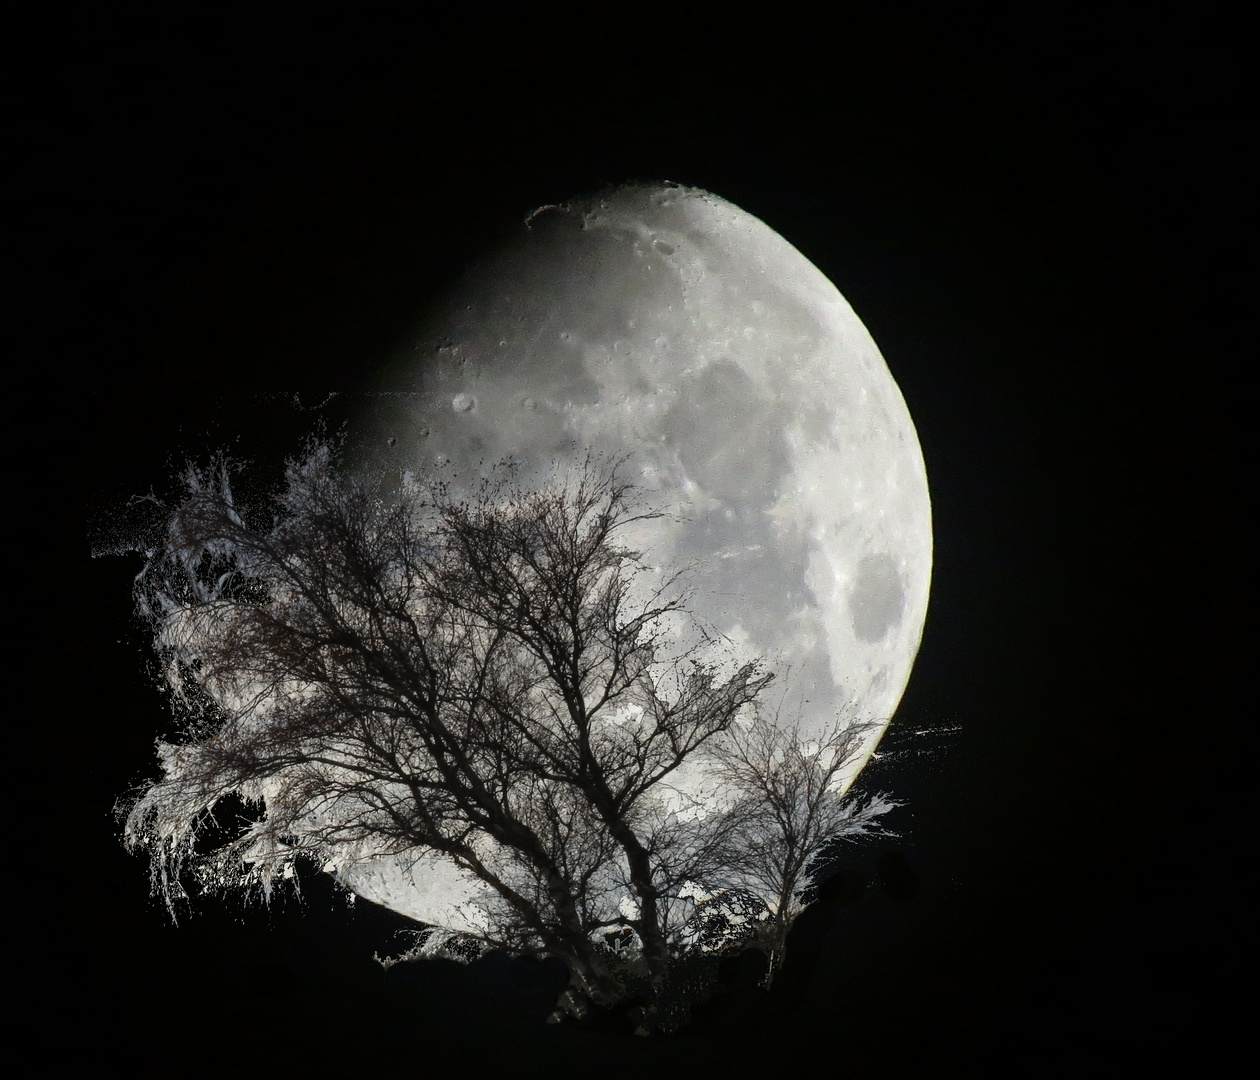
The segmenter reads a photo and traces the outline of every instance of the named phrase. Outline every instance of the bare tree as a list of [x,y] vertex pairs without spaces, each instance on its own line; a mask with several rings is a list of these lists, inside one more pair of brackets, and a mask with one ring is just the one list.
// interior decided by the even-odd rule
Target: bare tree
[[[316,441],[289,469],[267,521],[250,521],[233,498],[229,463],[184,473],[185,495],[135,583],[138,611],[147,618],[184,726],[182,742],[158,745],[164,775],[123,805],[125,843],[150,851],[154,888],[174,905],[182,871],[196,863],[204,881],[224,889],[254,883],[267,891],[301,859],[445,856],[484,887],[484,945],[564,958],[573,976],[566,1004],[580,1014],[587,1001],[612,1003],[625,993],[599,940],[617,929],[633,932],[654,987],[668,969],[670,938],[688,909],[682,887],[712,871],[716,837],[737,820],[681,821],[663,796],[664,782],[688,758],[712,745],[773,678],[754,663],[724,669],[701,632],[676,648],[677,624],[687,616],[685,580],[676,573],[655,584],[640,554],[617,542],[626,525],[661,515],[639,506],[615,461],[593,461],[541,491],[525,491],[506,466],[466,498],[437,482],[392,501],[340,473],[329,445]],[[239,838],[199,861],[192,853],[221,799],[236,794],[264,810]]]
[[731,724],[707,750],[717,762],[717,772],[734,798],[725,812],[717,861],[723,870],[716,876],[737,892],[761,898],[769,914],[756,941],[770,957],[767,985],[782,964],[787,933],[803,906],[802,895],[813,882],[811,868],[825,848],[836,839],[883,833],[878,818],[900,804],[881,793],[863,799],[845,798],[840,788],[843,775],[853,764],[873,726],[869,723],[839,719],[811,742],[802,742],[797,725],[784,723],[778,713],[759,708],[753,722]]

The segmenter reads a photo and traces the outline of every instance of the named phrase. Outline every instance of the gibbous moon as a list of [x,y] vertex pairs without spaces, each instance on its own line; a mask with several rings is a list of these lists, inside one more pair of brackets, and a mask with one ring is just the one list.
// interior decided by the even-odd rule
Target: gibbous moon
[[[760,655],[779,676],[767,696],[808,740],[840,716],[875,723],[845,782],[847,786],[873,751],[906,686],[924,626],[932,558],[930,503],[923,459],[907,406],[873,340],[836,287],[791,244],[755,217],[709,192],[670,185],[624,187],[597,198],[534,211],[509,243],[457,284],[412,350],[388,369],[358,431],[369,466],[420,475],[445,464],[472,477],[507,456],[538,481],[593,450],[630,455],[625,471],[649,501],[673,514],[626,538],[662,567],[695,564],[693,612],[729,638],[737,663]],[[476,892],[457,869],[426,860],[406,874],[379,864],[349,872],[351,888],[417,919],[460,929],[453,905]],[[676,783],[702,787],[696,774],[683,774]]]

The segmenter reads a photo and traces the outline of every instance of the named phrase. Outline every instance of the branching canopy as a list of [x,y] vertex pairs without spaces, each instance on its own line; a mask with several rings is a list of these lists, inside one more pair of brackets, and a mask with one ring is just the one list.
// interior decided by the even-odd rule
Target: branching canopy
[[[838,730],[814,753],[772,723],[740,724],[773,678],[757,663],[726,663],[718,640],[689,618],[684,574],[660,575],[620,540],[629,524],[661,516],[641,506],[619,470],[625,461],[593,458],[541,490],[525,490],[510,465],[501,465],[468,496],[436,481],[391,500],[340,472],[329,444],[314,440],[289,469],[265,523],[243,512],[232,495],[230,462],[185,471],[183,498],[135,584],[138,609],[147,620],[185,727],[182,742],[158,744],[163,778],[142,788],[123,810],[126,843],[150,851],[154,887],[175,909],[183,870],[194,863],[210,886],[271,885],[303,856],[344,872],[375,859],[444,860],[472,883],[478,911],[472,929],[485,945],[561,956],[574,974],[573,998],[612,1001],[623,991],[599,943],[609,931],[631,932],[655,984],[663,978],[677,933],[693,909],[687,890],[737,881],[787,917],[810,858],[830,835],[862,828],[879,809],[851,810],[827,788],[856,743],[854,730]],[[727,813],[681,815],[666,791],[670,776],[691,757],[708,761],[739,796]],[[219,802],[233,794],[262,810],[241,836],[200,861],[193,852]]]

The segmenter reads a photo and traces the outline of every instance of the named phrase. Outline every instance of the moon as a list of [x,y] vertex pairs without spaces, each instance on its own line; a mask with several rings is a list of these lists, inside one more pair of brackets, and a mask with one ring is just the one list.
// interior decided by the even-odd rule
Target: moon
[[[733,663],[760,656],[779,674],[771,698],[807,742],[840,716],[871,723],[870,734],[842,781],[847,788],[871,754],[903,695],[923,632],[933,557],[930,500],[922,453],[907,406],[874,341],[837,288],[789,242],[751,214],[704,190],[661,184],[624,186],[597,197],[535,210],[500,250],[467,274],[435,310],[413,346],[387,367],[357,432],[364,467],[420,476],[442,465],[473,477],[507,456],[536,481],[593,450],[630,455],[625,468],[648,500],[671,513],[631,538],[654,565],[695,565],[693,612],[728,638]],[[466,903],[477,891],[465,873],[434,858],[407,868],[380,860],[345,868],[350,888],[412,917],[456,929],[475,929]],[[703,780],[692,770],[675,781],[699,791]]]

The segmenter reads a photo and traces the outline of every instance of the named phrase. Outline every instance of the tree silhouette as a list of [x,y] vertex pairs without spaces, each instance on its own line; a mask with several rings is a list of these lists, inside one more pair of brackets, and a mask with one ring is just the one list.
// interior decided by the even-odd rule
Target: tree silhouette
[[[190,872],[210,889],[260,888],[265,896],[304,859],[354,885],[356,872],[389,861],[430,873],[439,862],[458,875],[460,900],[403,959],[434,954],[470,958],[487,949],[562,958],[572,974],[554,1018],[624,1001],[635,983],[647,1003],[685,998],[694,971],[664,994],[672,963],[754,944],[766,950],[772,979],[816,857],[833,837],[879,831],[874,819],[896,804],[880,795],[862,804],[842,800],[837,780],[862,746],[863,725],[839,722],[810,745],[762,704],[772,677],[759,662],[735,663],[690,612],[686,571],[660,572],[622,542],[629,526],[659,518],[620,476],[624,459],[587,458],[540,489],[525,489],[510,462],[498,465],[469,494],[441,480],[406,484],[394,497],[344,474],[328,441],[314,438],[287,467],[283,488],[266,506],[247,511],[232,495],[233,462],[184,470],[183,493],[135,581],[136,610],[147,621],[182,731],[178,741],[157,743],[162,775],[118,804],[126,845],[150,854],[152,883],[174,914]],[[223,840],[213,814],[238,798],[258,811],[237,837]],[[712,790],[704,803],[670,782],[684,762],[701,767]]]

